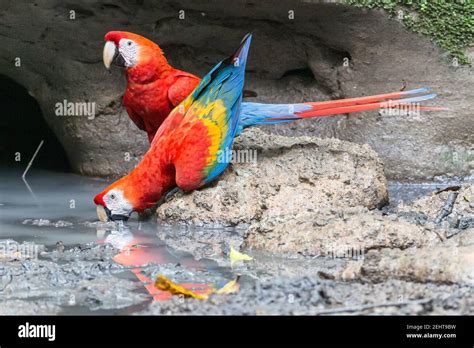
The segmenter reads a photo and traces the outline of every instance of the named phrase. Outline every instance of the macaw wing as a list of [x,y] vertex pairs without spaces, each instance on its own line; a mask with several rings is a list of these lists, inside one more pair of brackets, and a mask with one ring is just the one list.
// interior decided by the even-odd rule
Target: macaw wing
[[134,123],[140,130],[146,131],[146,128],[143,120],[141,116],[135,113],[133,109],[130,107],[125,107],[126,111],[130,118]]
[[179,72],[177,75],[175,80],[168,90],[168,99],[170,103],[173,107],[177,106],[180,103],[193,91],[200,81],[198,77],[188,73],[183,72]]
[[184,110],[184,116],[179,128],[173,136],[180,137],[180,143],[173,162],[176,170],[176,182],[182,189],[191,190],[199,187],[211,181],[225,169],[229,163],[225,155],[231,149],[239,118],[239,110],[242,98],[246,61],[251,39],[251,35],[247,35],[238,50],[232,56],[220,63],[207,74],[196,88],[177,108]]

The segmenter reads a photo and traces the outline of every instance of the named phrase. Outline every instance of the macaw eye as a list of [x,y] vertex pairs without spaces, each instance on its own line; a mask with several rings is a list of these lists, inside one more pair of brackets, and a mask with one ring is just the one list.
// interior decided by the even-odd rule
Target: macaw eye
[[129,47],[130,46],[132,45],[132,41],[128,41],[127,43]]
[[115,195],[113,194],[111,194],[110,197],[112,200],[115,199]]

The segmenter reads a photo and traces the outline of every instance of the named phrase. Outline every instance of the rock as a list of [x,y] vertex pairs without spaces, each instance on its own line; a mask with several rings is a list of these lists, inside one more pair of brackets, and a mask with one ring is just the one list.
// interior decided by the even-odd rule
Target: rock
[[447,190],[434,192],[427,196],[418,199],[413,202],[406,204],[402,203],[395,209],[398,215],[408,221],[422,225],[426,228],[435,231],[439,235],[441,239],[450,238],[464,230],[472,229],[474,226],[474,210],[470,204],[474,199],[474,185],[466,183],[460,187],[454,187]]
[[[446,219],[455,217],[459,222],[454,228],[446,221],[439,225],[434,222],[451,191],[447,191],[421,198],[410,204],[403,204],[391,214],[385,216],[379,211],[369,211],[362,207],[305,212],[295,215],[285,214],[275,217],[270,216],[252,224],[246,234],[244,246],[269,252],[289,254],[317,255],[332,258],[342,258],[350,260],[343,269],[332,274],[337,279],[348,281],[359,280],[374,282],[385,282],[389,279],[396,279],[413,282],[444,284],[474,285],[474,229],[467,225],[463,230],[460,225],[462,221],[469,221],[472,211],[470,205],[472,193],[472,185],[466,184],[460,188],[452,212]],[[424,219],[412,218],[423,215]]]
[[465,217],[462,217],[459,219],[458,226],[459,229],[465,229],[474,227],[474,216],[469,216]]
[[474,285],[474,244],[463,246],[456,246],[442,245],[434,247],[412,248],[405,250],[384,249],[379,252],[369,252],[365,258],[361,270],[361,274],[373,281],[385,281],[389,278],[393,278],[417,282],[429,282],[449,284],[455,283],[460,284]]
[[[432,104],[447,106],[451,111],[423,113],[417,117],[393,116],[381,117],[376,111],[266,127],[267,131],[280,134],[332,137],[371,145],[382,157],[389,178],[408,180],[438,175],[467,176],[473,169],[472,142],[473,126],[471,94],[474,76],[470,67],[455,67],[446,58],[446,54],[424,36],[407,31],[400,22],[389,18],[385,12],[365,10],[331,2],[283,1],[278,3],[237,1],[190,2],[186,1],[132,2],[72,4],[46,0],[39,2],[3,1],[0,6],[2,16],[0,57],[5,63],[0,66],[0,83],[4,84],[7,78],[24,87],[24,95],[30,95],[38,102],[45,120],[64,148],[73,170],[78,173],[104,176],[125,174],[135,165],[148,146],[145,134],[139,131],[126,115],[120,103],[125,81],[116,68],[110,74],[105,71],[101,59],[104,34],[110,30],[137,31],[160,44],[171,63],[177,67],[202,76],[217,62],[234,50],[243,35],[250,30],[255,34],[249,61],[246,88],[256,91],[259,96],[251,101],[272,102],[297,102],[369,95],[423,85],[431,87],[440,95]],[[96,117],[59,117],[55,115],[55,105],[66,100],[72,102],[96,102]],[[40,114],[31,114],[20,119],[15,111],[7,114],[12,133]],[[8,137],[22,142],[31,135],[26,133],[19,137]],[[180,20],[178,10],[185,10],[185,20]],[[288,10],[294,11],[294,21],[288,18]],[[21,58],[21,66],[15,66],[16,58]],[[49,157],[57,156],[57,152],[52,151]]]
[[334,139],[321,139],[306,137],[292,138],[267,134],[254,128],[243,133],[236,141],[234,147],[235,151],[257,151],[257,163],[238,163],[231,165],[214,185],[177,197],[157,208],[158,218],[170,222],[178,222],[198,224],[237,225],[274,218],[282,214],[291,215],[306,212],[338,211],[350,207],[362,206],[371,209],[383,206],[388,200],[386,181],[382,163],[375,152],[366,145],[358,145]]
[[[447,190],[440,192],[434,192],[429,195],[416,200],[414,202],[406,204],[404,202],[397,207],[397,213],[413,213],[425,215],[432,220],[436,219],[443,207],[449,195],[453,191]],[[465,217],[466,224],[470,219],[466,218],[474,215],[474,208],[470,206],[474,199],[474,185],[467,183],[462,185],[458,191],[458,194],[449,217],[458,217],[456,218]]]
[[245,243],[247,247],[281,253],[298,253],[306,255],[320,255],[332,258],[336,257],[354,259],[363,258],[365,253],[374,249],[388,248],[405,249],[411,247],[419,247],[437,242],[437,236],[421,227],[402,220],[395,220],[385,217],[379,212],[370,212],[360,207],[352,209],[347,209],[336,214],[320,211],[312,213],[303,213],[296,215],[283,215],[275,219],[263,219],[262,222],[251,225],[248,231]]

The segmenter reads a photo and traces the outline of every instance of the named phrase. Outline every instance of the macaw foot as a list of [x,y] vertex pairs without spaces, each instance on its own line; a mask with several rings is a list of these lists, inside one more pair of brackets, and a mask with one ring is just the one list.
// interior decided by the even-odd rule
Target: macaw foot
[[164,202],[168,202],[173,199],[173,197],[179,194],[180,194],[185,192],[180,188],[178,187],[174,187],[174,188],[170,190],[166,193],[164,198]]
[[153,209],[149,208],[151,209],[146,209],[142,212],[138,214],[139,218],[139,221],[145,221],[149,220],[153,215],[154,217],[156,213],[156,209]]
[[174,187],[167,192],[155,205],[153,209],[154,211],[163,204],[168,202],[173,199],[174,196],[180,193],[185,192],[183,190],[178,187]]

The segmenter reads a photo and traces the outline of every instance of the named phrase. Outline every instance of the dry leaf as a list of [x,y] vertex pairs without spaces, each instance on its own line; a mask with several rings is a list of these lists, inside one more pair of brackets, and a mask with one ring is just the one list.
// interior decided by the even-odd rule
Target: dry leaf
[[159,275],[156,280],[155,287],[163,291],[167,291],[174,295],[181,295],[187,297],[203,300],[207,299],[209,295],[213,293],[218,294],[228,294],[237,292],[241,288],[238,282],[241,276],[237,276],[237,278],[225,284],[222,288],[218,289],[212,289],[207,293],[203,294],[199,294],[173,282],[167,278],[163,275]]
[[237,276],[237,278],[227,283],[221,288],[215,291],[216,294],[228,294],[238,292],[240,288],[240,284],[238,282],[240,278],[240,276]]
[[231,268],[235,262],[240,261],[249,261],[254,259],[250,256],[246,254],[241,253],[237,251],[231,246],[230,249],[230,255]]
[[175,283],[170,280],[163,275],[159,275],[156,280],[155,285],[158,289],[169,292],[175,295],[182,295],[185,297],[189,297],[202,300],[208,298],[208,294],[198,294]]

